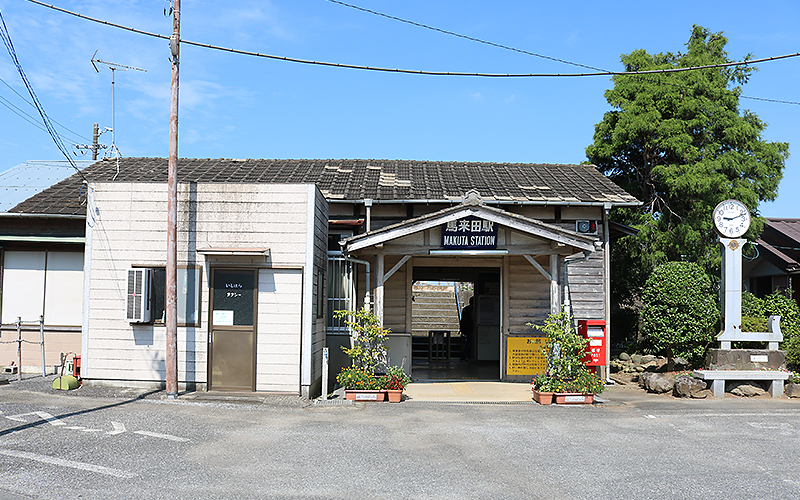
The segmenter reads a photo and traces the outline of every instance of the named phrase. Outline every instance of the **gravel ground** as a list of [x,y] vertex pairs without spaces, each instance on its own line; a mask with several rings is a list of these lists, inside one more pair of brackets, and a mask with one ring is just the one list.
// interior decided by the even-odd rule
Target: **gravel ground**
[[[110,398],[123,399],[166,399],[166,393],[164,389],[159,390],[94,384],[86,384],[72,390],[60,390],[51,388],[56,375],[43,376],[23,373],[22,380],[18,380],[16,375],[0,375],[0,395],[4,390],[27,391],[61,395],[68,397]],[[196,391],[183,391],[178,394],[178,399],[227,402],[298,407],[311,406],[313,402],[292,394],[240,393]]]

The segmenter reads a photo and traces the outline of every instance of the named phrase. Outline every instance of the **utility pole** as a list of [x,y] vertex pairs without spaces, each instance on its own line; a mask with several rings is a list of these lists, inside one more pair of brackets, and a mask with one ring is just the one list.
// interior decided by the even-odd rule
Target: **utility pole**
[[170,46],[172,58],[169,150],[168,165],[168,193],[166,291],[165,317],[167,339],[166,354],[166,391],[168,399],[175,399],[178,393],[177,332],[177,183],[178,115],[179,73],[180,21],[180,0],[174,0],[173,25],[173,33],[170,39]]
[[99,127],[97,123],[94,123],[93,130],[93,141],[91,146],[85,145],[79,145],[75,146],[76,149],[81,150],[92,150],[92,160],[97,160],[99,150],[108,148],[104,145],[99,143],[99,137],[102,132],[99,131]]

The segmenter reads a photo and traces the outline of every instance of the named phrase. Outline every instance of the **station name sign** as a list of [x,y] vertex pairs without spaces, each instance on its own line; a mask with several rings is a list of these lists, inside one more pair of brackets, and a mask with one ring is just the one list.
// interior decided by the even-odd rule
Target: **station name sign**
[[484,220],[474,216],[469,216],[458,220],[448,222],[442,226],[442,241],[441,245],[442,249],[459,250],[476,250],[497,249],[497,242],[498,228],[497,224],[491,221]]

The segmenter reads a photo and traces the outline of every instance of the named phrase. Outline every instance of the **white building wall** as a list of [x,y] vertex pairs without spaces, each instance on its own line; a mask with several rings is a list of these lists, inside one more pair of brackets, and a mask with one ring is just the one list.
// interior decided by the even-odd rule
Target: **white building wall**
[[[178,327],[179,382],[206,384],[207,378],[210,267],[215,266],[258,267],[256,389],[266,391],[301,392],[301,352],[304,308],[313,298],[305,299],[304,282],[310,275],[307,269],[308,239],[308,210],[320,211],[315,217],[327,219],[327,203],[313,186],[293,184],[186,183],[178,185],[178,265],[202,267],[200,325]],[[83,376],[88,379],[146,382],[162,382],[165,376],[166,330],[161,324],[131,325],[125,319],[126,272],[132,266],[163,267],[166,263],[166,215],[167,185],[159,183],[99,183],[93,185],[94,206],[90,207],[92,233],[90,298],[88,326],[87,359],[83,361]],[[269,248],[269,257],[204,256],[196,251],[208,248]],[[316,239],[327,239],[326,232]]]

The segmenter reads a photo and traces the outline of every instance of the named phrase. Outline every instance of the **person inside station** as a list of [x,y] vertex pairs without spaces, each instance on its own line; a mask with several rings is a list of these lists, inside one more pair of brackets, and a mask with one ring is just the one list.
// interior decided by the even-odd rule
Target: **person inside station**
[[463,348],[460,358],[461,361],[469,361],[471,356],[471,351],[472,339],[474,331],[474,307],[473,305],[474,297],[470,297],[468,304],[462,309],[459,324],[460,333],[463,339],[464,339]]

